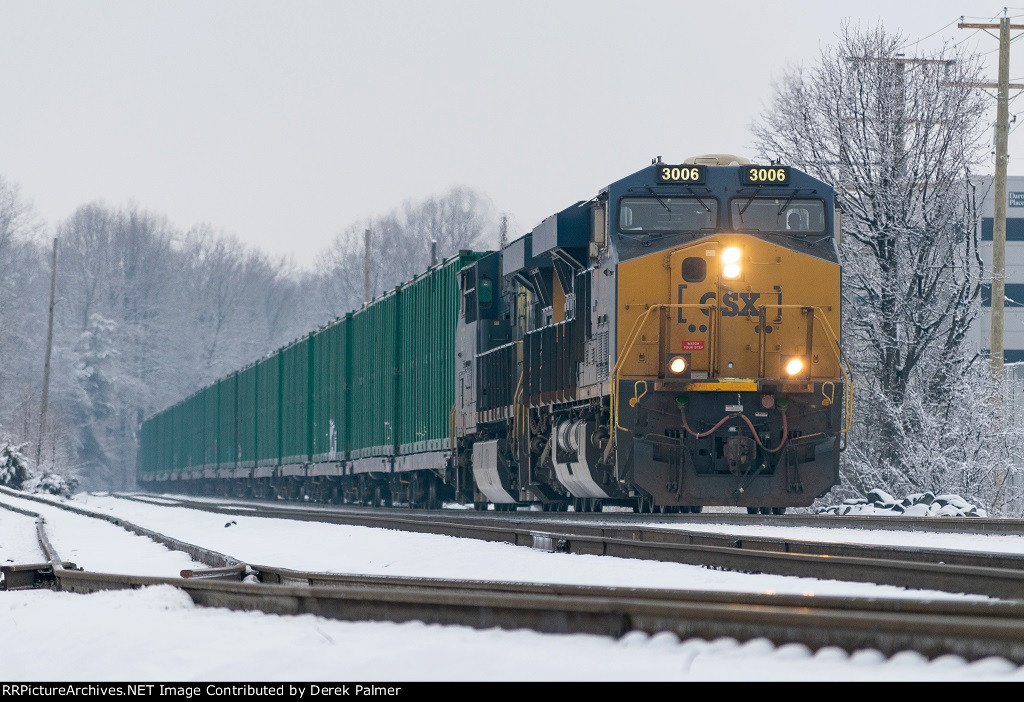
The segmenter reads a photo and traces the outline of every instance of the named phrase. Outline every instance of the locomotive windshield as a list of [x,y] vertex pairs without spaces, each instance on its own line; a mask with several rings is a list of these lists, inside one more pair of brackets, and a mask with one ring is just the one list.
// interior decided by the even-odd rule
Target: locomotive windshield
[[709,198],[656,197],[646,197],[623,198],[620,203],[619,214],[619,230],[624,231],[642,233],[669,233],[695,231],[716,228],[718,213],[718,204],[716,200]]
[[732,204],[732,227],[736,230],[754,230],[769,232],[821,233],[825,231],[824,205],[821,201],[786,198],[754,198],[734,200]]

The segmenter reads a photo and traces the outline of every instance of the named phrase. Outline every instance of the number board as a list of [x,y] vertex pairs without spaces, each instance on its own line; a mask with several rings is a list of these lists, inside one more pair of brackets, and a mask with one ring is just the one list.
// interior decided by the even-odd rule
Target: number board
[[657,165],[657,180],[661,183],[672,183],[703,184],[706,170],[704,166],[696,165]]
[[790,181],[790,167],[786,166],[744,166],[740,168],[740,178],[742,183],[746,185],[768,186],[773,185],[788,185]]

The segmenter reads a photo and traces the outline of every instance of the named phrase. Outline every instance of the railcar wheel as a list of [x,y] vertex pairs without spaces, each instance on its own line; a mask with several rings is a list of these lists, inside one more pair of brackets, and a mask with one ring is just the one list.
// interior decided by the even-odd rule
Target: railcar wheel
[[774,507],[776,508],[772,508],[772,514],[777,515],[782,515],[786,513],[786,508],[784,507]]
[[488,502],[474,502],[473,504],[474,510],[479,511],[486,511],[488,508]]
[[698,514],[702,512],[704,506],[700,505],[696,505],[694,506],[690,506],[689,508],[689,512],[694,514]]
[[437,480],[430,478],[428,483],[425,508],[432,510],[441,509],[441,501],[438,496],[437,485]]
[[757,507],[747,507],[747,513],[752,515],[760,513],[760,509]]

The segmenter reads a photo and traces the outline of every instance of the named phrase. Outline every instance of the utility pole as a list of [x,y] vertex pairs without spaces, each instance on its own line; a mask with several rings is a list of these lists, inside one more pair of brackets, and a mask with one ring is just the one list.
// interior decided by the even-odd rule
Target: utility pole
[[368,227],[364,233],[364,304],[368,304],[370,300],[370,242],[371,232]]
[[1004,371],[1004,324],[1007,191],[1008,131],[1009,57],[1010,29],[1024,29],[1024,25],[1011,25],[1009,17],[1003,17],[998,24],[979,23],[958,23],[960,29],[999,29],[999,62],[997,83],[973,83],[973,87],[997,89],[997,109],[995,151],[993,243],[992,261],[990,362],[992,375],[997,380],[1002,380]]
[[45,356],[40,418],[39,434],[36,449],[36,465],[38,468],[40,461],[46,420],[52,347],[54,316],[57,267],[57,257],[58,239],[54,237],[51,264],[51,278],[48,320],[48,329]]
[[430,267],[436,266],[437,258],[437,239],[432,239],[430,243],[430,249],[431,253],[430,256]]
[[508,244],[508,216],[506,213],[502,213],[500,219],[499,242],[499,248],[504,249]]

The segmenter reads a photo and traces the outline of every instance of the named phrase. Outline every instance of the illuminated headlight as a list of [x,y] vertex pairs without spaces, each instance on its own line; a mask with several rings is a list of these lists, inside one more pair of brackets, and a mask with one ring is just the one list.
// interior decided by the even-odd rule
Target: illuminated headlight
[[683,373],[687,370],[687,362],[685,358],[681,356],[675,356],[669,361],[668,368],[671,373],[675,375],[679,375]]
[[802,359],[798,357],[794,357],[787,361],[784,368],[786,373],[791,376],[795,376],[801,373],[804,369],[804,363]]
[[741,267],[740,263],[742,256],[741,248],[734,246],[726,247],[722,252],[721,259],[723,264],[722,275],[728,279],[734,279],[739,277],[741,273]]

